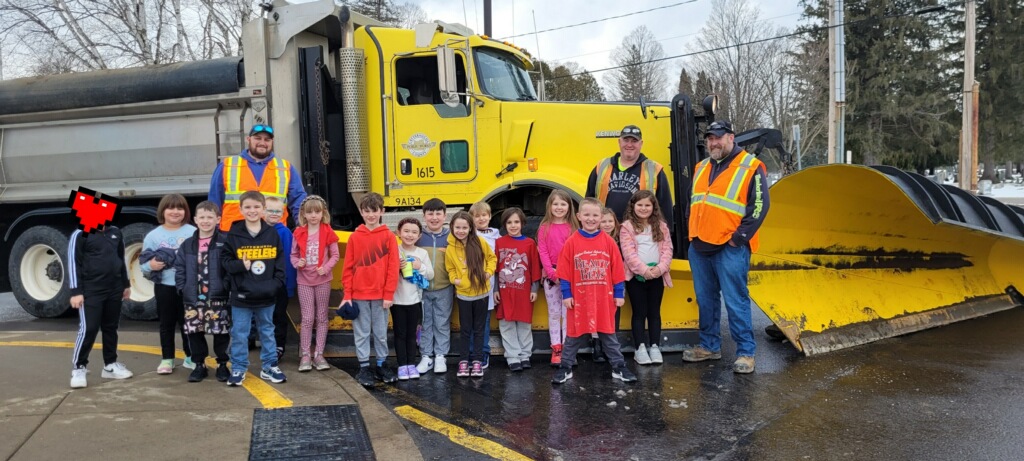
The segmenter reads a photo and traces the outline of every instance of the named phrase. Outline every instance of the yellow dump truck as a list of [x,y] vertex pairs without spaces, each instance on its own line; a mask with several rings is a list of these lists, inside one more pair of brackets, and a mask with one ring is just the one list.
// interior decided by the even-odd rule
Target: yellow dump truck
[[[354,205],[365,192],[384,195],[388,222],[419,214],[422,202],[437,196],[454,211],[483,199],[498,214],[509,206],[523,207],[534,227],[542,215],[547,194],[558,187],[581,199],[589,172],[599,160],[616,152],[618,131],[626,124],[637,124],[644,132],[644,154],[666,166],[676,202],[673,235],[678,257],[685,256],[686,231],[682,216],[692,167],[705,156],[702,133],[714,112],[714,98],[704,99],[696,110],[687,94],[664,104],[539,102],[528,74],[533,59],[524,49],[477,34],[460,25],[433,22],[406,29],[389,28],[327,0],[297,4],[279,1],[243,28],[243,56],[150,67],[0,81],[0,262],[9,270],[0,276],[0,289],[11,289],[26,311],[44,318],[67,312],[66,239],[75,226],[65,202],[71,190],[81,186],[120,198],[134,295],[124,306],[125,315],[135,318],[155,318],[151,284],[141,276],[137,261],[142,237],[154,224],[156,202],[163,193],[181,192],[193,203],[206,198],[214,165],[244,148],[244,134],[256,122],[275,126],[275,153],[300,167],[306,190],[326,197],[343,246],[360,218]],[[772,187],[772,208],[762,229],[761,251],[752,259],[751,296],[794,344],[806,353],[822,352],[1019,305],[1024,251],[1024,211],[968,195],[894,169],[827,165],[789,175]],[[688,261],[677,258],[671,268],[676,287],[666,292],[662,310],[667,351],[696,342],[697,314]],[[778,143],[778,131],[763,130],[740,135],[751,151]],[[331,336],[334,353],[345,353],[352,340],[348,325],[337,319]],[[534,326],[539,350],[547,346],[545,303],[536,303]]]

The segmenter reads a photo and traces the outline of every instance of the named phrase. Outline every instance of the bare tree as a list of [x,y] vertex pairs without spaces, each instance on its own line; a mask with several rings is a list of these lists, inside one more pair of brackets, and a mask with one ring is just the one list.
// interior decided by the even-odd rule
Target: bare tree
[[418,24],[428,22],[428,18],[426,13],[419,5],[412,3],[404,3],[395,5],[395,10],[398,20],[397,26],[406,29],[412,29]]
[[665,55],[664,50],[646,26],[639,26],[624,38],[620,46],[612,54],[612,63],[619,68],[609,71],[603,78],[611,100],[636,101],[642,97],[646,100],[663,99],[668,85],[668,80],[663,59]]

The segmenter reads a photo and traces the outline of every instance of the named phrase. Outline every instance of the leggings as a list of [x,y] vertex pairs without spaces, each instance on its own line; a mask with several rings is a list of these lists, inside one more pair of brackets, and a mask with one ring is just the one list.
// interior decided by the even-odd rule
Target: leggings
[[[299,285],[297,288],[301,311],[300,346],[300,356],[309,356],[311,347],[314,325],[316,330],[316,343],[311,355],[314,357],[323,355],[328,331],[328,314],[330,291],[330,282],[314,286]],[[279,336],[284,336],[280,331],[281,326],[277,325],[275,330]],[[286,323],[284,329],[290,328],[290,324]],[[283,342],[278,342],[279,347],[283,347]]]
[[162,357],[164,359],[173,359],[175,355],[175,327],[179,330],[182,340],[182,348],[186,357],[191,357],[191,348],[184,331],[184,306],[182,297],[178,295],[176,287],[156,283],[154,287],[154,291],[159,321],[159,335]]
[[475,300],[465,300],[457,297],[459,312],[461,346],[462,352],[460,361],[483,361],[483,342],[485,338],[484,328],[489,319],[488,310],[488,300],[486,296]]
[[415,365],[414,360],[417,355],[416,333],[417,327],[420,323],[422,315],[422,303],[417,303],[412,305],[400,305],[396,304],[392,305],[391,310],[394,331],[396,355],[399,366],[411,365]]
[[643,282],[633,279],[627,281],[626,286],[633,312],[632,317],[632,330],[634,347],[639,347],[640,344],[653,345],[660,345],[661,333],[661,304],[664,291],[664,281],[659,277],[655,279]]

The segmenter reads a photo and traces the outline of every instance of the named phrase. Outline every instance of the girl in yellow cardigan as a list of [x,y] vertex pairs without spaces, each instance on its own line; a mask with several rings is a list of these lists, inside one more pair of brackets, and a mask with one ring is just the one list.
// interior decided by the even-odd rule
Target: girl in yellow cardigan
[[[448,238],[449,247],[445,254],[445,264],[450,281],[455,287],[459,316],[462,353],[457,374],[458,377],[482,377],[484,373],[482,366],[482,349],[485,338],[484,328],[488,319],[488,300],[491,295],[490,280],[496,269],[497,260],[489,245],[475,232],[472,216],[463,210],[453,216],[450,222],[451,233]],[[471,332],[475,344],[470,345]],[[470,356],[470,350],[474,351],[474,356]]]

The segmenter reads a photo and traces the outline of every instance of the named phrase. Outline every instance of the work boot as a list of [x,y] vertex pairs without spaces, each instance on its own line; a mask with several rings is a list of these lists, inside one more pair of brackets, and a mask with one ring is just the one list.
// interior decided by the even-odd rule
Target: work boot
[[683,361],[690,362],[697,362],[709,360],[717,360],[721,359],[721,352],[712,352],[699,346],[683,351]]
[[755,358],[748,356],[742,356],[738,357],[733,366],[733,372],[741,374],[746,374],[753,373],[755,368]]
[[603,346],[600,338],[592,338],[593,360],[596,363],[603,363],[607,361],[607,359],[603,350]]

